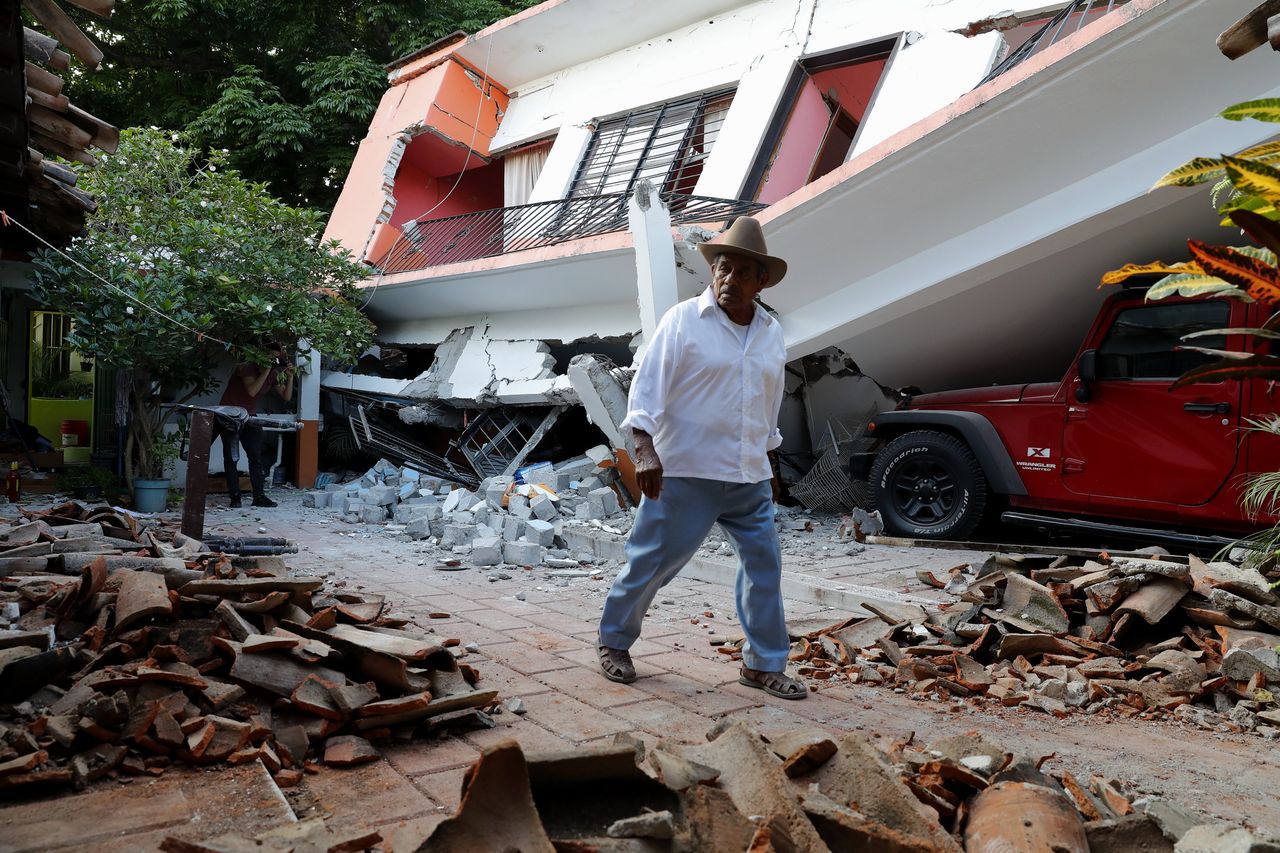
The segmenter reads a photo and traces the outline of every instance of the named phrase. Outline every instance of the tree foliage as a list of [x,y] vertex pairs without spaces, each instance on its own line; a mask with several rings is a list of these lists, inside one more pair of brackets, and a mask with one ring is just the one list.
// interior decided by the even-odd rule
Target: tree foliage
[[[1280,324],[1280,210],[1280,170],[1276,166],[1280,145],[1270,142],[1235,154],[1216,157],[1198,157],[1166,174],[1153,188],[1175,186],[1192,187],[1215,181],[1226,185],[1225,200],[1218,209],[1224,226],[1235,228],[1258,245],[1236,247],[1209,244],[1196,240],[1187,241],[1191,259],[1178,263],[1131,264],[1103,275],[1102,285],[1121,283],[1137,274],[1165,273],[1147,292],[1146,299],[1153,301],[1174,296],[1221,296],[1260,303],[1273,314],[1264,326],[1256,329],[1213,329],[1190,335],[1183,340],[1211,335],[1238,335],[1253,339],[1273,339]],[[1195,383],[1259,377],[1280,380],[1280,357],[1267,351],[1257,353],[1190,347],[1213,357],[1214,361],[1194,368],[1174,382],[1174,387]],[[1239,103],[1226,109],[1221,115],[1226,119],[1280,122],[1280,98]]]
[[456,30],[473,31],[533,4],[536,0],[299,0],[277,4],[246,0],[132,0],[118,4],[110,21],[68,8],[105,52],[102,72],[77,74],[69,92],[80,106],[121,126],[157,126],[191,131],[195,143],[232,151],[230,162],[249,179],[270,184],[272,193],[292,203],[330,209],[386,85],[385,64]]
[[[337,359],[353,362],[369,344],[373,329],[361,311],[357,284],[365,271],[334,243],[320,244],[324,216],[315,210],[290,206],[272,198],[264,185],[247,181],[229,166],[227,154],[219,149],[204,158],[177,134],[141,128],[124,131],[119,151],[93,168],[81,169],[79,185],[99,198],[99,209],[88,218],[86,235],[73,242],[65,257],[48,249],[34,257],[35,298],[72,316],[75,347],[101,364],[121,370],[129,386],[130,473],[158,476],[153,445],[161,426],[160,402],[210,390],[216,374],[210,368],[227,359],[270,365],[278,346],[290,355],[309,345]],[[84,267],[100,275],[108,284],[84,272]]]

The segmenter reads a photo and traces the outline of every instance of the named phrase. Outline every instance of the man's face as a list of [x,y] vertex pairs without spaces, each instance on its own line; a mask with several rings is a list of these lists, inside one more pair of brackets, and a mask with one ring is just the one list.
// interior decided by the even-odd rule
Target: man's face
[[735,254],[726,253],[718,256],[712,267],[713,276],[712,280],[713,292],[720,307],[730,314],[741,314],[750,309],[754,300],[767,285],[770,280],[765,266],[752,258]]

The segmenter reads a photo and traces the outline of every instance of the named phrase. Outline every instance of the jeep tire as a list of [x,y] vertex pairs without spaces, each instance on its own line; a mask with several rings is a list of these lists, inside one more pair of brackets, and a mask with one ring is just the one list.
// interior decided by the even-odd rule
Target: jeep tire
[[895,535],[913,538],[962,540],[974,531],[982,517],[987,497],[987,481],[979,462],[964,441],[952,435],[930,430],[916,430],[892,439],[880,449],[872,465],[868,482],[871,504],[880,511],[887,531]]

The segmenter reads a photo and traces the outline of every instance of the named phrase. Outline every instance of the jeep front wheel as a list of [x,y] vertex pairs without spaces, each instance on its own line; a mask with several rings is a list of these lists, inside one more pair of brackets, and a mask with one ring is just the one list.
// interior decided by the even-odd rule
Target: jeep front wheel
[[869,483],[871,503],[880,511],[887,531],[900,536],[930,539],[962,539],[972,533],[980,521],[986,503],[987,482],[979,462],[965,443],[953,436],[938,431],[912,431],[891,440],[879,451],[871,468]]

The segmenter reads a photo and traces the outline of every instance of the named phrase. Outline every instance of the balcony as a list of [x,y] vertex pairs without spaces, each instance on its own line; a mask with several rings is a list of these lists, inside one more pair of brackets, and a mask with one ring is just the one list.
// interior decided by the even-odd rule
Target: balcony
[[[412,272],[452,263],[490,257],[559,244],[588,237],[628,230],[627,192],[603,195],[571,198],[481,211],[442,218],[412,220],[401,225],[402,234],[385,254],[373,264],[381,274]],[[751,201],[713,198],[664,192],[661,197],[671,212],[672,223],[676,225],[702,224],[715,225],[762,210],[765,205]]]
[[1071,0],[1043,26],[1028,38],[992,69],[980,83],[979,87],[1020,65],[1028,59],[1066,37],[1074,34],[1088,24],[1126,4],[1129,0]]

